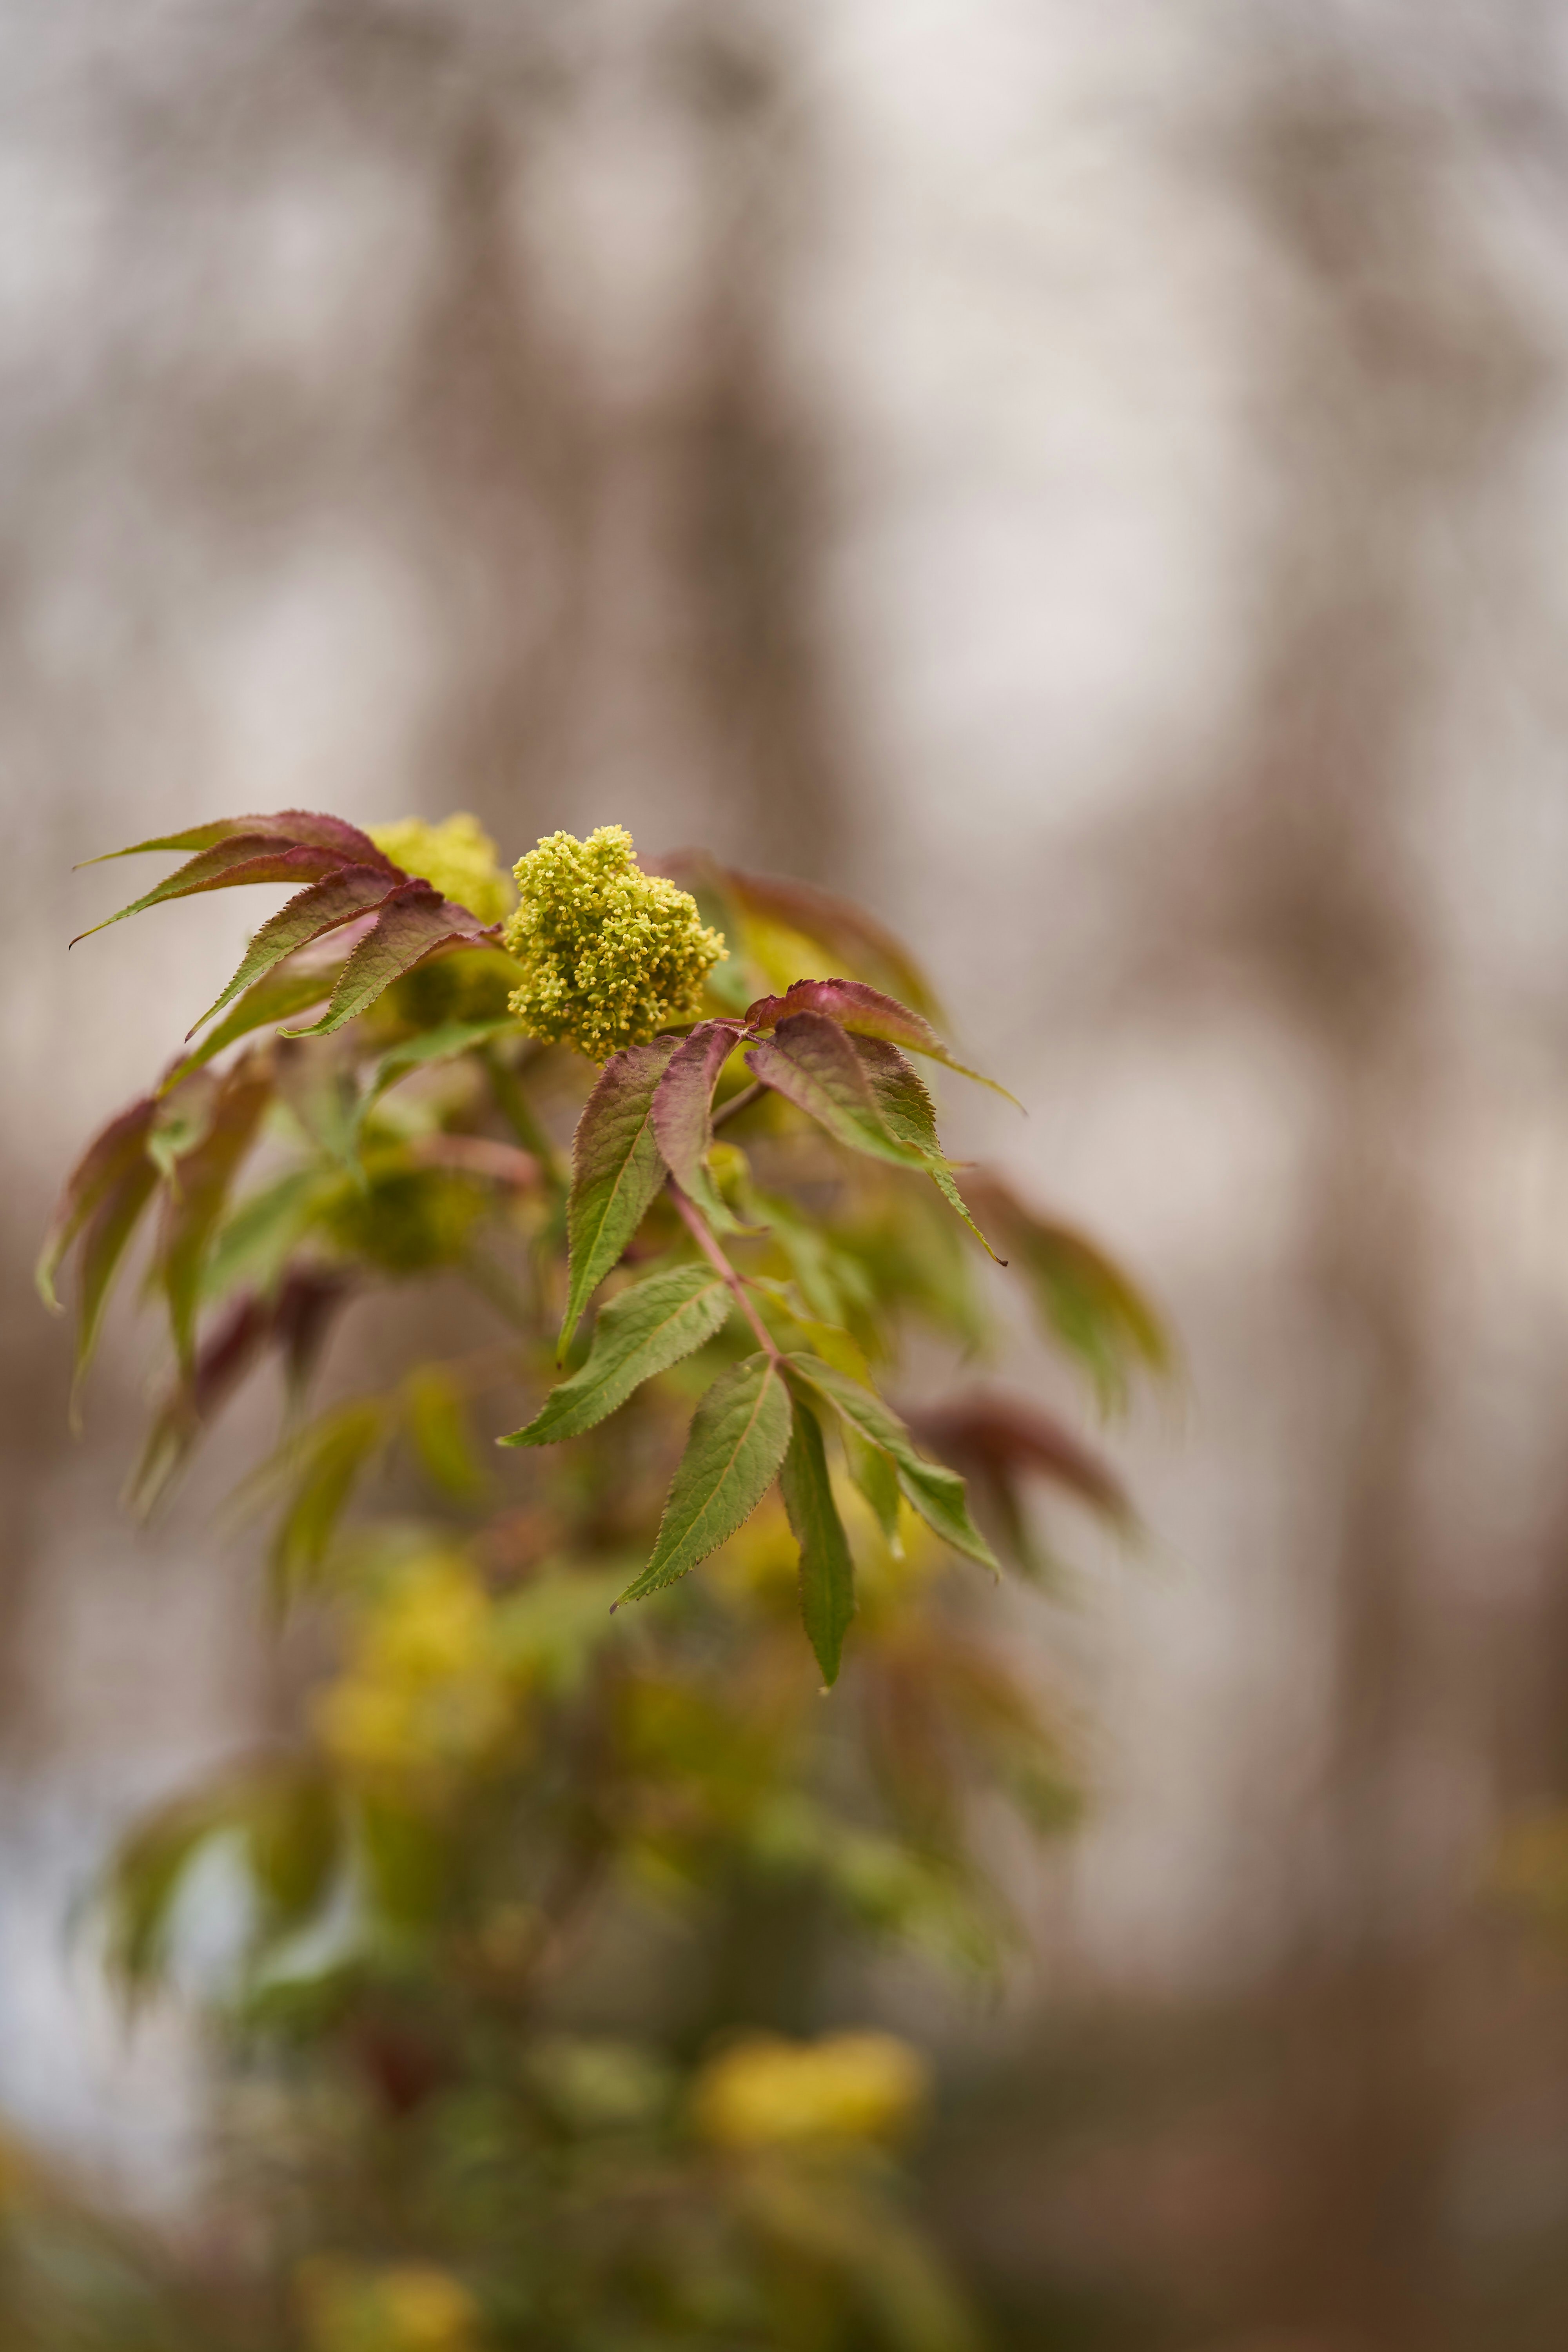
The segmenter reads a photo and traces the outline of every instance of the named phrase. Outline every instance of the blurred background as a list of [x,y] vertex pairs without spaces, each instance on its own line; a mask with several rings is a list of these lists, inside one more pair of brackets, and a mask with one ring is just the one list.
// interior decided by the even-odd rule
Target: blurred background
[[1094,1763],[1089,1828],[1047,1860],[1004,1853],[1036,1944],[1001,1999],[885,1973],[886,2013],[940,2051],[948,2089],[927,2175],[951,2244],[1020,2341],[1259,2352],[1559,2347],[1568,2338],[1568,1957],[1497,1895],[1499,1842],[1568,1794],[1568,16],[1550,0],[167,0],[154,10],[61,0],[0,14],[0,798],[6,825],[0,1607],[0,2111],[102,2194],[177,2217],[198,2160],[203,2053],[174,2013],[125,2030],[69,1930],[96,1860],[128,1814],[244,1738],[269,1704],[250,1552],[213,1521],[247,1432],[147,1535],[117,1511],[140,1402],[140,1342],[119,1318],[76,1443],[66,1429],[68,1338],[35,1306],[27,1271],[61,1167],[224,979],[258,908],[221,896],[64,952],[126,893],[123,868],[72,876],[75,860],[212,814],[301,804],[367,821],[472,808],[513,858],[544,831],[624,820],[648,855],[686,841],[857,895],[916,944],[968,1045],[1030,1106],[948,1096],[956,1137],[1120,1252],[1169,1309],[1187,1359],[1183,1395],[1114,1437],[1154,1537],[1134,1559],[1079,1536],[1066,1672]]

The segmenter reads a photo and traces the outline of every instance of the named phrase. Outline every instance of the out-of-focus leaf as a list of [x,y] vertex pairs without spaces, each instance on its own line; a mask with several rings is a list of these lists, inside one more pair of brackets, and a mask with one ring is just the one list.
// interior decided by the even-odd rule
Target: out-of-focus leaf
[[261,1026],[284,1020],[331,995],[340,969],[328,963],[307,969],[291,968],[270,972],[248,990],[228,1015],[171,1070],[161,1085],[160,1093],[165,1095],[231,1045]]
[[952,1548],[999,1573],[994,1556],[969,1516],[963,1480],[954,1472],[926,1460],[919,1452],[906,1425],[878,1395],[817,1358],[793,1354],[788,1360],[792,1379],[802,1379],[834,1405],[842,1418],[892,1460],[904,1496],[939,1536]]
[[852,1334],[841,1326],[816,1318],[791,1295],[792,1286],[764,1276],[749,1276],[750,1286],[786,1314],[796,1329],[809,1341],[812,1350],[854,1379],[869,1381],[870,1370],[864,1351]]
[[563,1353],[592,1292],[618,1260],[664,1181],[666,1171],[652,1123],[653,1096],[679,1040],[666,1034],[647,1045],[625,1048],[607,1062],[580,1117],[573,1144],[573,1181],[568,1205],[569,1295],[558,1350]]
[[853,1035],[879,1040],[919,1053],[1016,1102],[1016,1098],[987,1077],[956,1061],[925,1017],[863,982],[850,979],[798,980],[783,994],[762,998],[749,1006],[745,1017],[748,1026],[768,1030],[797,1012],[813,1011],[827,1015]]
[[157,1108],[153,1097],[139,1098],[107,1124],[89,1144],[63,1186],[37,1262],[35,1277],[42,1300],[53,1311],[61,1311],[54,1282],[67,1253],[83,1226],[134,1167],[146,1162],[146,1143]]
[[740,1023],[715,1021],[700,1023],[676,1048],[654,1093],[651,1119],[658,1146],[675,1181],[719,1232],[733,1231],[736,1223],[710,1174],[706,1157],[714,1141],[711,1110],[714,1086],[742,1030]]
[[427,883],[416,881],[402,885],[384,900],[371,929],[348,957],[325,1013],[309,1028],[283,1033],[295,1035],[327,1035],[367,1009],[390,985],[435,951],[448,947],[471,948],[484,939],[485,928],[470,912],[445,899]]
[[917,1432],[946,1458],[967,1463],[992,1478],[1008,1479],[1022,1472],[1033,1472],[1068,1490],[1090,1509],[1122,1528],[1131,1524],[1132,1512],[1123,1484],[1102,1457],[1058,1421],[1026,1400],[983,1391],[945,1405],[922,1410],[916,1421]]
[[178,1160],[178,1185],[166,1188],[159,1267],[167,1301],[176,1353],[183,1367],[188,1367],[192,1353],[196,1313],[205,1261],[235,1176],[253,1139],[260,1118],[271,1097],[271,1076],[258,1057],[252,1057],[227,1075],[205,1135]]
[[182,1159],[197,1148],[210,1132],[222,1096],[221,1083],[209,1072],[203,1070],[174,1092],[161,1092],[156,1113],[147,1140],[147,1153],[167,1185],[178,1192],[177,1165]]
[[853,1045],[838,1024],[820,1013],[804,1011],[782,1021],[772,1037],[749,1050],[745,1058],[752,1072],[822,1125],[836,1139],[858,1151],[899,1166],[926,1171],[926,1154],[893,1136],[880,1116],[867,1076]]
[[856,1036],[855,1046],[884,1123],[895,1137],[925,1156],[928,1171],[940,1192],[995,1263],[1004,1264],[971,1215],[942,1153],[931,1097],[919,1074],[894,1045],[871,1036]]
[[291,1252],[309,1229],[318,1211],[335,1197],[347,1180],[340,1174],[312,1167],[292,1169],[238,1203],[218,1232],[203,1270],[202,1302],[216,1304],[241,1284],[264,1295],[275,1288]]
[[340,1519],[360,1479],[389,1437],[391,1407],[385,1398],[373,1397],[349,1401],[325,1414],[291,1442],[258,1476],[268,1484],[280,1472],[291,1478],[292,1492],[275,1537],[271,1554],[279,1589],[286,1595],[315,1577],[325,1561]]
[[884,1538],[896,1558],[903,1555],[899,1525],[900,1493],[896,1467],[890,1456],[867,1440],[852,1423],[841,1422],[847,1467],[852,1481],[870,1507]]
[[977,1171],[965,1179],[969,1199],[1028,1276],[1042,1322],[1089,1374],[1103,1410],[1124,1405],[1131,1375],[1139,1370],[1167,1377],[1174,1363],[1170,1340],[1159,1315],[1132,1281],[1096,1244],[1072,1228],[1039,1215],[995,1173]]
[[937,1012],[933,992],[917,963],[893,934],[856,905],[806,883],[722,868],[725,885],[745,913],[764,918],[810,940],[878,986],[889,989],[906,1003],[931,1016]]
[[467,1022],[453,1021],[423,1032],[387,1050],[375,1064],[360,1102],[360,1119],[395,1085],[416,1069],[455,1058],[494,1037],[516,1030],[515,1018],[507,1014]]
[[652,1557],[644,1571],[621,1596],[622,1601],[638,1600],[677,1580],[724,1542],[748,1518],[776,1475],[791,1436],[791,1401],[777,1361],[759,1353],[742,1360],[718,1378],[703,1396],[693,1416],[687,1447],[672,1482]]
[[427,1363],[406,1377],[402,1391],[409,1437],[420,1464],[434,1485],[458,1503],[471,1503],[485,1494],[489,1481],[474,1448],[463,1391],[442,1365]]
[[116,1272],[157,1183],[157,1171],[144,1153],[123,1169],[117,1181],[102,1197],[87,1227],[80,1255],[79,1317],[73,1378],[73,1398],[79,1391],[95,1349],[103,1315]]
[[169,1805],[144,1821],[119,1850],[105,1885],[106,1954],[111,1973],[130,1996],[141,1995],[155,1981],[165,1965],[172,1915],[183,1881],[198,1851],[212,1836],[231,1825],[232,1800],[228,1789],[216,1789]]
[[719,1331],[729,1313],[733,1300],[727,1284],[706,1264],[681,1266],[654,1276],[618,1295],[599,1312],[590,1355],[576,1373],[555,1388],[540,1413],[526,1427],[498,1441],[505,1446],[536,1445],[582,1434],[616,1411],[643,1381],[685,1358]]
[[305,1136],[324,1157],[362,1179],[359,1159],[361,1103],[357,1073],[352,1059],[339,1049],[301,1041],[282,1031],[273,1050],[277,1096]]
[[848,1544],[833,1494],[820,1424],[812,1407],[797,1395],[792,1398],[792,1436],[778,1475],[787,1515],[800,1551],[800,1593],[803,1622],[827,1687],[837,1681],[845,1634],[855,1611],[854,1570]]
[[269,973],[286,957],[380,905],[402,886],[398,874],[383,864],[374,866],[358,865],[343,867],[300,892],[257,930],[238,968],[215,1003],[192,1024],[192,1035],[237,995]]

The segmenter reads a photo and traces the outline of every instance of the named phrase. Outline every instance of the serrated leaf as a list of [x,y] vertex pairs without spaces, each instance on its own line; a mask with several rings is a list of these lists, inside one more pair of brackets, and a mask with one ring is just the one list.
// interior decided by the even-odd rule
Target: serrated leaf
[[1000,1574],[994,1556],[969,1517],[963,1482],[956,1473],[924,1459],[901,1419],[875,1393],[817,1358],[792,1355],[788,1360],[792,1379],[802,1379],[834,1405],[842,1418],[892,1461],[903,1496],[938,1535],[952,1548]]
[[197,1307],[207,1255],[236,1176],[271,1096],[270,1074],[253,1057],[228,1075],[205,1136],[177,1161],[178,1185],[167,1188],[160,1250],[160,1274],[167,1300],[176,1355],[184,1369],[191,1360]]
[[253,814],[216,820],[168,835],[153,838],[82,863],[90,865],[150,852],[208,849],[235,835],[256,835],[273,840],[337,850],[342,863],[377,865],[393,871],[397,870],[366,834],[342,818],[317,812],[287,810],[264,815]]
[[268,973],[288,956],[381,905],[403,885],[397,873],[359,865],[342,867],[296,894],[256,932],[237,970],[214,1003],[192,1024],[191,1036],[242,991]]
[[811,1406],[797,1396],[792,1399],[792,1436],[778,1475],[786,1512],[800,1551],[800,1599],[804,1624],[827,1687],[837,1680],[846,1631],[855,1612],[854,1568],[847,1540],[834,1497],[820,1425]]
[[266,883],[300,884],[322,879],[338,870],[343,860],[334,852],[310,845],[287,845],[265,836],[237,835],[223,841],[192,859],[146,894],[71,940],[72,946],[124,919],[161,904],[216,889]]
[[258,1028],[284,1020],[331,995],[341,968],[328,964],[313,970],[281,970],[271,972],[254,984],[223,1021],[187,1055],[178,1062],[161,1083],[160,1095],[167,1094],[232,1044]]
[[326,1013],[308,1028],[282,1033],[292,1035],[324,1035],[333,1032],[368,1008],[394,982],[435,951],[448,946],[471,947],[483,940],[485,929],[470,912],[444,898],[427,883],[417,881],[403,885],[384,902],[374,926],[347,959]]
[[681,1266],[652,1276],[620,1294],[599,1312],[590,1355],[578,1371],[557,1386],[536,1418],[524,1428],[498,1441],[507,1446],[538,1445],[583,1434],[616,1411],[642,1382],[689,1355],[721,1328],[732,1304],[732,1294],[721,1277],[705,1265]]
[[743,1028],[739,1022],[710,1021],[699,1024],[676,1048],[655,1091],[652,1107],[653,1128],[661,1154],[676,1181],[719,1232],[735,1231],[737,1224],[715,1186],[707,1165],[707,1155],[714,1141],[711,1111],[713,1091],[721,1073]]
[[934,1185],[994,1262],[1005,1265],[971,1215],[942,1153],[931,1097],[919,1074],[894,1045],[876,1037],[857,1035],[853,1046],[862,1065],[885,1125],[898,1139],[922,1153]]
[[426,1364],[406,1376],[402,1391],[409,1437],[419,1463],[434,1485],[458,1503],[472,1503],[485,1493],[489,1481],[474,1448],[464,1394],[448,1371],[438,1364]]
[[956,1061],[925,1017],[860,981],[840,978],[795,981],[784,995],[763,997],[748,1008],[745,1018],[749,1026],[766,1029],[801,1011],[816,1011],[826,1015],[853,1035],[879,1040],[922,1055],[1016,1102],[1016,1098],[993,1080]]
[[36,1267],[35,1278],[41,1298],[53,1312],[61,1311],[54,1280],[74,1240],[90,1217],[131,1169],[146,1159],[146,1141],[158,1108],[155,1098],[148,1096],[134,1102],[108,1123],[89,1144],[61,1190]]
[[752,1047],[745,1058],[752,1073],[823,1126],[837,1140],[857,1150],[901,1167],[927,1170],[926,1154],[892,1135],[879,1114],[868,1076],[849,1039],[837,1023],[818,1012],[795,1013],[779,1024],[773,1038]]
[[670,1034],[619,1052],[606,1064],[582,1112],[573,1141],[573,1181],[568,1204],[569,1296],[557,1351],[563,1354],[592,1292],[618,1260],[663,1181],[667,1171],[652,1124],[652,1098],[679,1040]]
[[671,1485],[653,1555],[644,1571],[621,1596],[622,1601],[638,1600],[676,1581],[728,1539],[749,1517],[778,1472],[791,1436],[791,1403],[778,1360],[759,1353],[742,1360],[718,1378],[701,1399],[694,1413],[687,1447]]

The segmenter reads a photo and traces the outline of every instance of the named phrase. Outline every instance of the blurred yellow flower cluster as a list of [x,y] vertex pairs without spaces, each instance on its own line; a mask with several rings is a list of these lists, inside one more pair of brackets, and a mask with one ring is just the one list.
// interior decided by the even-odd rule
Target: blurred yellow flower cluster
[[468,909],[486,923],[500,922],[509,912],[510,897],[495,843],[470,814],[458,813],[436,824],[416,816],[366,828],[375,846],[412,876],[427,881],[447,898]]
[[869,2032],[828,2036],[805,2044],[769,2035],[752,2035],[731,2045],[705,2065],[693,2089],[693,2121],[702,2137],[723,2147],[741,2147],[883,2142],[904,2137],[917,2121],[929,2090],[926,2068],[917,2051],[893,2036]]
[[639,870],[631,835],[623,826],[599,826],[584,842],[563,831],[542,839],[514,867],[521,899],[503,933],[505,946],[524,966],[525,977],[510,1002],[523,1030],[545,1041],[567,1043],[599,1063],[626,1045],[649,1042],[660,1031],[698,1017],[706,974],[727,952],[722,936],[701,924],[694,899],[672,883]]
[[460,1558],[437,1557],[415,1562],[399,1572],[359,1619],[347,1666],[316,1698],[317,1736],[340,1766],[359,1773],[405,1775],[468,1768],[514,1746],[521,1727],[517,1692],[494,1640],[494,1605],[474,1570]]
[[300,2294],[310,2352],[478,2352],[478,2309],[468,2290],[449,2273],[430,2265],[403,2265],[374,2269],[325,2256],[307,2264],[299,2277]]

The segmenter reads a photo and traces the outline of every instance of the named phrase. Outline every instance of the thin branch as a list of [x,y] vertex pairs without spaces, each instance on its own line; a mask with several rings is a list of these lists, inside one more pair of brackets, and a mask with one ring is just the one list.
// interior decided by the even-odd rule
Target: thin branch
[[724,1255],[696,1208],[672,1177],[668,1180],[669,1191],[678,1212],[701,1251],[725,1281],[768,1358],[782,1368],[783,1359],[774,1340],[766,1329],[753,1306],[742,1279]]
[[711,1124],[715,1131],[753,1104],[767,1089],[763,1081],[756,1080],[713,1111]]

